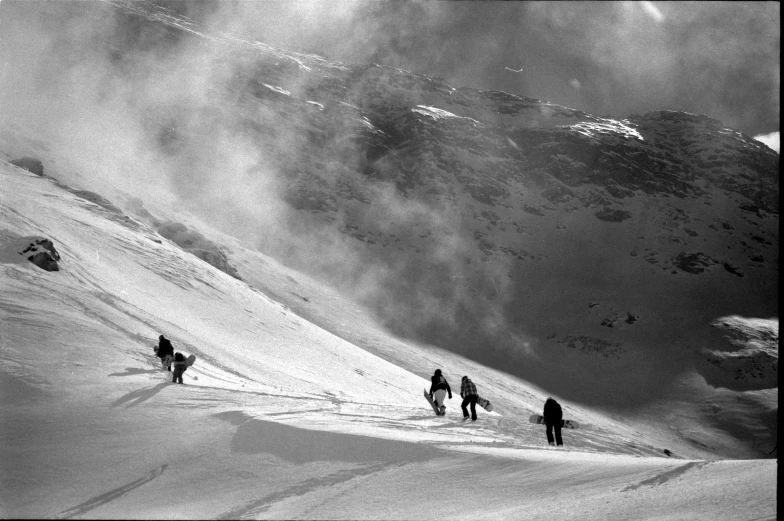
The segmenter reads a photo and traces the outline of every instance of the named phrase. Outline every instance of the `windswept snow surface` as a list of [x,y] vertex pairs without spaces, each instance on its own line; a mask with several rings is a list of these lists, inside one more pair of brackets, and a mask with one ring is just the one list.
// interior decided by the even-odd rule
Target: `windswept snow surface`
[[481,125],[481,123],[473,118],[458,116],[450,112],[435,107],[422,105],[417,105],[412,111],[429,117],[437,121],[443,119],[449,119],[453,118],[469,120],[475,124]]
[[626,139],[633,138],[644,142],[642,135],[635,129],[630,126],[630,122],[623,120],[604,119],[600,122],[592,122],[588,121],[566,126],[565,127],[589,137],[593,137],[596,133],[603,134],[611,134],[618,135]]
[[[250,284],[231,277],[175,246],[142,223],[78,197],[49,180],[3,162],[0,166],[0,462],[0,516],[10,518],[430,519],[435,511],[443,519],[776,519],[776,462],[771,460],[718,461],[664,456],[658,437],[642,433],[643,427],[564,402],[565,415],[580,422],[582,429],[564,431],[565,448],[547,448],[542,427],[527,423],[527,414],[539,411],[546,393],[530,385],[447,352],[385,337],[358,318],[322,328]],[[234,260],[242,272],[278,285],[278,292],[304,291],[291,272],[235,243]],[[48,272],[12,257],[19,237],[50,237],[61,255],[60,272]],[[153,356],[152,346],[161,332],[172,340],[176,350],[198,356],[195,365],[184,374],[185,385],[174,385]],[[477,423],[460,423],[458,391],[461,374],[470,374],[483,395],[496,404],[495,413],[480,411]],[[434,417],[421,395],[435,366],[443,368],[455,391],[446,417]],[[327,290],[299,295],[301,301],[327,306]],[[337,300],[347,318],[363,313]]]

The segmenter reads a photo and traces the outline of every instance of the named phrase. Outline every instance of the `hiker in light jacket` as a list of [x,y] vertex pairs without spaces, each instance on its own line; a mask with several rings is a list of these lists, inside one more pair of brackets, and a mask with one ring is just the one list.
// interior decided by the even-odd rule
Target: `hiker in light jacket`
[[433,376],[431,378],[431,387],[429,393],[434,402],[435,403],[440,415],[444,415],[446,408],[444,404],[444,400],[448,392],[449,399],[452,399],[452,394],[451,389],[446,379],[442,374],[441,369],[436,369]]

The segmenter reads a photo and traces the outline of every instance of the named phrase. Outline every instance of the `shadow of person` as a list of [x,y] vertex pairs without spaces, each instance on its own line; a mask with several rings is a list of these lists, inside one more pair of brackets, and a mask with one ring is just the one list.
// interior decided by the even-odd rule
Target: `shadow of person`
[[413,421],[430,419],[435,418],[445,418],[441,416],[437,416],[434,414],[425,414],[423,415],[414,415],[403,418],[403,421]]
[[161,369],[151,369],[147,370],[138,368],[127,367],[123,373],[112,373],[108,375],[113,377],[122,376],[131,376],[141,374],[150,374],[159,373]]
[[163,389],[171,384],[171,382],[163,382],[155,386],[137,390],[129,393],[112,403],[112,407],[118,407],[127,403],[129,408],[137,405],[149,399]]

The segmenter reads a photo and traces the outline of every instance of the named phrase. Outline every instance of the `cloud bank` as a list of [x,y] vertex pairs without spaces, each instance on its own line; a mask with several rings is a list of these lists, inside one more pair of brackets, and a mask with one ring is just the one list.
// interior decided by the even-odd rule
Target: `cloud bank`
[[754,140],[755,139],[763,143],[778,153],[780,153],[780,132],[776,131],[771,133],[754,136]]
[[[750,135],[778,130],[780,98],[780,4],[776,2],[419,2],[298,1],[290,2],[231,2],[203,17],[210,23],[286,49],[315,53],[347,63],[374,62],[444,79],[451,85],[489,90],[495,89],[540,99],[594,113],[624,117],[636,113],[665,109],[706,114]],[[580,90],[572,87],[575,79],[583,86]],[[509,73],[523,68],[522,74]]]
[[[141,199],[154,215],[156,198],[170,210],[187,209],[226,232],[294,266],[321,276],[369,304],[399,331],[413,334],[443,329],[442,341],[449,341],[462,323],[477,322],[473,330],[500,329],[501,317],[488,306],[476,311],[469,289],[472,285],[503,288],[483,274],[468,277],[463,254],[466,249],[459,218],[400,195],[392,183],[380,184],[373,200],[373,224],[388,236],[406,237],[413,228],[434,231],[432,238],[418,245],[422,255],[416,263],[405,253],[372,253],[353,237],[337,231],[352,219],[364,218],[339,209],[330,228],[292,207],[288,187],[300,185],[307,190],[317,189],[320,182],[365,159],[365,150],[345,139],[339,117],[322,145],[326,157],[341,149],[340,161],[314,165],[322,159],[308,156],[307,135],[285,118],[285,111],[271,110],[248,94],[259,55],[228,46],[206,45],[200,37],[123,13],[105,4],[4,2],[0,11],[0,60],[7,65],[0,80],[0,124],[47,144],[56,158],[68,158],[82,175]],[[187,3],[179,4],[185,16],[204,17],[213,30],[226,29],[238,19],[224,20],[234,4]],[[303,5],[282,5],[295,27],[306,27],[312,13],[298,22]],[[341,20],[347,15],[337,7],[322,11]],[[298,93],[303,86],[287,83],[286,89]],[[256,82],[263,94],[275,90]],[[431,9],[413,4],[402,9]],[[83,188],[100,190],[95,183]]]

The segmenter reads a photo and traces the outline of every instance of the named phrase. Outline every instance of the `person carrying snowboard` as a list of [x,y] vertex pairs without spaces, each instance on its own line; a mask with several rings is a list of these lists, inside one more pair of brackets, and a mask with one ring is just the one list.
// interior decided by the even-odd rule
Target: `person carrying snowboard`
[[444,404],[444,399],[447,393],[450,400],[452,398],[452,394],[451,389],[446,379],[442,374],[441,369],[436,369],[433,376],[431,378],[431,387],[429,393],[441,415],[444,415],[446,408]]
[[182,353],[178,352],[174,355],[172,363],[174,367],[172,383],[176,383],[183,384],[183,380],[182,375],[186,371],[187,367],[186,357]]
[[467,376],[463,376],[461,383],[461,390],[460,394],[463,399],[461,406],[463,413],[463,421],[466,422],[469,416],[467,406],[470,405],[471,417],[472,421],[477,421],[476,406],[478,399],[478,395],[476,387],[472,381]]
[[[553,398],[548,397],[545,403],[542,415],[544,418],[546,426],[546,434],[549,445],[554,445],[554,441],[559,446],[563,445],[561,434],[562,422],[562,410],[560,405]],[[555,435],[553,438],[553,429]]]
[[174,355],[174,350],[172,345],[170,341],[163,336],[165,335],[159,335],[159,343],[157,351],[157,355],[161,360],[162,366],[167,368],[168,371],[171,371],[171,362]]

